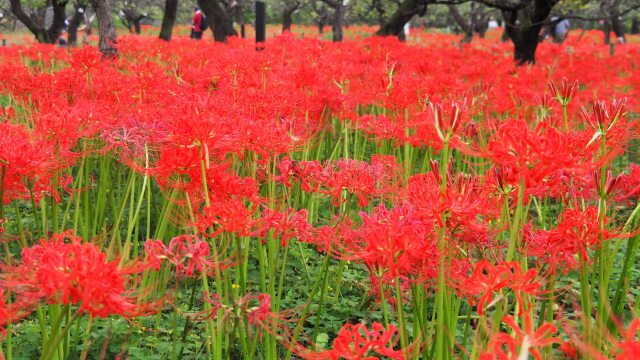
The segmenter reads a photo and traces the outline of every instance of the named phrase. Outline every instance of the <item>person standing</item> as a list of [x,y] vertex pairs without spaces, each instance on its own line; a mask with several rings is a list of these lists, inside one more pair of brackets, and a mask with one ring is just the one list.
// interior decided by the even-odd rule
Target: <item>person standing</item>
[[554,39],[556,43],[562,43],[567,37],[571,24],[569,20],[565,18],[563,18],[556,24],[554,34]]
[[199,7],[196,6],[194,9],[194,15],[192,21],[191,38],[194,39],[199,40],[202,38],[203,30],[202,26],[203,20],[203,15]]

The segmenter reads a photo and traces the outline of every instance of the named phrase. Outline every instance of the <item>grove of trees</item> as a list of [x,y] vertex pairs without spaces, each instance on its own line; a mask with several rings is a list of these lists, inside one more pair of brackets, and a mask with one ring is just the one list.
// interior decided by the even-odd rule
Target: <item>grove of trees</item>
[[[378,27],[377,36],[395,36],[404,41],[406,24],[443,28],[464,34],[463,42],[470,42],[474,35],[483,37],[490,20],[500,23],[504,29],[503,39],[511,41],[514,45],[514,60],[520,64],[534,64],[536,50],[545,27],[552,27],[562,19],[567,19],[585,29],[599,28],[603,30],[603,42],[612,43],[610,33],[614,33],[616,43],[624,43],[626,30],[636,34],[640,29],[640,0],[266,0],[268,22],[282,24],[282,31],[288,31],[296,23],[316,25],[320,34],[330,27],[333,41],[343,41],[343,28],[352,24],[365,24]],[[121,24],[133,33],[140,33],[143,21],[153,22],[159,25],[159,38],[170,42],[176,23],[189,24],[195,5],[199,6],[208,19],[215,41],[224,42],[230,36],[245,36],[245,25],[253,22],[254,0],[199,0],[195,1],[173,0],[0,0],[0,28],[15,29],[19,21],[41,43],[56,43],[66,28],[69,45],[78,44],[77,34],[80,27],[90,33],[95,20],[100,37],[99,48],[107,55],[112,55],[117,51],[115,25]]]

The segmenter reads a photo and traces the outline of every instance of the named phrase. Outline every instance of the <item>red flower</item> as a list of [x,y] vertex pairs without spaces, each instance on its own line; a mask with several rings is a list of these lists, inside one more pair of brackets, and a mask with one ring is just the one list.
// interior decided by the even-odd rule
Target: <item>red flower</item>
[[513,292],[518,302],[520,314],[529,309],[531,302],[522,295],[535,296],[541,294],[542,285],[540,282],[537,270],[532,268],[524,272],[519,262],[505,262],[494,265],[490,263],[486,259],[477,263],[471,276],[460,284],[456,285],[462,292],[467,295],[470,303],[477,305],[477,311],[479,315],[483,314],[485,309],[485,305],[493,301],[494,293],[505,288],[510,288]]
[[11,312],[5,301],[4,291],[1,287],[0,290],[0,332],[4,333],[4,327],[2,326],[6,325],[11,322],[12,319]]
[[79,311],[89,312],[92,316],[103,317],[116,314],[126,317],[137,316],[149,311],[144,306],[137,304],[137,300],[127,288],[127,275],[134,269],[120,268],[118,259],[107,261],[106,254],[90,243],[84,243],[71,230],[54,236],[49,240],[41,240],[40,244],[22,250],[22,264],[15,266],[3,266],[3,272],[0,284],[17,297],[13,305],[21,309],[33,309],[38,302],[44,301],[48,303],[75,304],[79,305]]
[[557,338],[551,336],[557,332],[557,326],[546,322],[534,331],[532,323],[533,322],[531,314],[527,314],[524,318],[524,329],[520,328],[513,317],[509,316],[505,316],[502,320],[507,326],[511,328],[513,335],[501,332],[494,334],[488,344],[486,352],[480,356],[482,360],[509,360],[526,359],[530,355],[537,360],[542,359],[538,348],[543,348],[549,345],[560,342]]
[[[589,250],[599,247],[603,241],[618,238],[628,238],[634,233],[624,233],[620,230],[601,230],[599,221],[598,208],[593,205],[583,210],[567,208],[558,217],[558,224],[556,228],[551,230],[530,231],[524,236],[527,247],[527,255],[532,256],[537,256],[540,262],[549,265],[553,269],[560,267],[563,271],[569,271],[589,260]],[[609,219],[605,218],[605,227]],[[580,258],[576,258],[578,254]]]
[[317,352],[303,352],[299,355],[304,359],[316,360],[326,359],[367,360],[374,360],[380,357],[384,357],[392,359],[405,359],[402,350],[394,350],[398,342],[395,325],[390,325],[386,330],[382,324],[375,322],[370,331],[364,324],[351,325],[353,324],[347,324],[342,327],[333,343],[332,350]]
[[617,100],[613,99],[608,108],[605,101],[597,101],[592,104],[592,112],[590,115],[584,107],[581,107],[581,114],[584,120],[597,132],[592,141],[596,139],[600,136],[606,135],[612,128],[625,114],[625,109],[626,99]]
[[272,237],[280,239],[282,246],[286,246],[289,240],[293,238],[304,239],[308,238],[313,229],[307,220],[308,214],[307,210],[303,209],[296,212],[290,208],[283,212],[266,208],[262,213],[262,223],[258,235],[263,239],[266,237],[269,230],[273,230]]
[[571,341],[564,341],[566,342],[562,342],[558,348],[558,351],[562,354],[563,358],[573,360],[577,360],[579,359],[577,351],[575,344]]
[[457,103],[453,102],[447,118],[443,112],[442,105],[438,104],[430,103],[430,109],[438,136],[443,143],[449,141],[452,137],[456,135],[461,125],[462,121],[461,119],[464,106]]
[[[178,275],[197,276],[201,273],[211,274],[215,268],[225,268],[232,265],[231,259],[217,260],[210,255],[210,247],[208,243],[192,235],[182,235],[171,239],[167,247],[159,240],[148,240],[145,245],[145,249],[147,253],[149,265],[159,271],[161,262],[166,259],[170,263],[175,266],[175,270]],[[194,274],[194,269],[198,272]]]
[[619,353],[616,356],[615,360],[634,360],[640,358],[640,338],[638,337],[640,334],[640,319],[634,319],[629,325],[628,329],[624,333],[624,340],[618,343],[617,345]]
[[500,126],[488,144],[486,149],[480,152],[500,166],[508,166],[511,170],[510,177],[505,180],[512,184],[517,184],[522,177],[525,181],[525,186],[530,187],[541,181],[547,176],[560,169],[569,169],[576,166],[576,160],[572,154],[568,136],[560,133],[545,123],[540,123],[535,129],[530,129],[526,121],[507,121]]
[[564,77],[561,82],[559,87],[553,82],[549,82],[548,86],[552,94],[561,105],[565,106],[569,104],[569,103],[577,93],[579,89],[579,86],[577,81],[570,83],[568,79]]

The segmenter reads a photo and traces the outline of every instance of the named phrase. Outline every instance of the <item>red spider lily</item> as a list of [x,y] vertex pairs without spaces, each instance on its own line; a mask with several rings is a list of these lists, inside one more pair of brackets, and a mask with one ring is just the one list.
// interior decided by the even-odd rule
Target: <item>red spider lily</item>
[[[375,301],[381,302],[384,295],[384,298],[389,305],[396,306],[398,301],[403,302],[405,298],[397,298],[394,291],[395,283],[399,282],[400,287],[402,294],[409,294],[411,289],[411,285],[415,283],[430,285],[434,284],[429,280],[437,278],[436,265],[434,262],[433,267],[434,273],[427,276],[424,275],[425,271],[422,269],[414,272],[420,274],[411,278],[402,274],[394,274],[391,272],[385,272],[381,275],[375,271],[370,271],[369,276],[370,284],[368,294],[372,296]],[[416,264],[416,266],[424,266],[424,264]]]
[[4,333],[4,329],[3,326],[6,325],[11,322],[12,318],[11,312],[5,301],[4,291],[1,287],[0,290],[0,333]]
[[307,221],[308,212],[305,208],[296,212],[289,208],[285,212],[281,212],[266,208],[262,213],[261,225],[258,234],[260,238],[265,239],[269,230],[273,230],[273,238],[280,238],[282,246],[286,246],[291,238],[307,239],[314,228]]
[[[247,236],[251,233],[251,229],[255,223],[253,219],[254,210],[247,206],[244,201],[237,199],[232,199],[224,201],[212,201],[210,205],[203,208],[203,214],[197,214],[196,225],[201,236],[214,237],[223,232],[234,233],[240,236]],[[213,233],[207,233],[207,229],[213,229]]]
[[388,210],[383,204],[372,210],[371,214],[361,213],[362,225],[358,228],[351,228],[347,221],[340,229],[339,236],[335,244],[338,251],[343,251],[338,256],[351,260],[363,262],[377,277],[386,271],[390,271],[393,277],[399,274],[415,274],[420,269],[418,265],[424,262],[437,262],[438,255],[433,228],[419,220],[411,206],[398,206]]
[[92,243],[83,243],[72,231],[54,235],[50,240],[41,240],[40,244],[22,250],[22,264],[15,266],[4,265],[0,284],[11,292],[17,298],[13,305],[21,309],[33,309],[38,302],[43,301],[48,303],[75,304],[79,305],[79,311],[88,312],[91,316],[104,317],[115,314],[125,317],[131,317],[154,312],[144,304],[140,305],[127,288],[127,276],[132,269],[119,268],[119,260],[107,261],[106,256]]
[[367,114],[359,117],[356,122],[355,127],[365,133],[373,136],[375,140],[391,140],[395,142],[400,143],[406,140],[405,129],[404,124],[396,120],[395,122],[390,116],[382,114],[375,115]]
[[622,174],[620,177],[620,183],[621,193],[618,200],[625,200],[629,199],[636,198],[640,195],[640,166],[636,164],[630,164],[629,174]]
[[245,321],[253,327],[252,331],[256,331],[259,336],[264,332],[279,337],[288,347],[290,340],[290,332],[292,319],[295,311],[291,310],[278,312],[272,310],[271,295],[261,293],[259,294],[249,293],[237,299],[231,304],[223,304],[218,294],[209,294],[204,292],[204,300],[211,304],[212,308],[207,314],[207,318],[214,318],[219,316],[222,320],[235,322],[239,320]]
[[519,313],[521,314],[530,309],[531,301],[522,295],[537,296],[541,294],[543,285],[540,281],[540,277],[537,270],[533,268],[524,272],[519,262],[503,262],[496,265],[491,264],[486,259],[476,263],[472,275],[460,284],[455,284],[463,294],[467,295],[470,303],[476,305],[478,314],[482,315],[487,304],[492,302],[494,298],[494,293],[506,288],[511,289],[515,296],[519,305]]
[[559,88],[553,81],[549,82],[548,86],[551,93],[559,103],[563,106],[568,105],[578,92],[579,88],[578,81],[575,81],[571,84],[568,79],[564,77],[561,82]]
[[340,359],[355,360],[372,360],[384,357],[391,359],[405,359],[402,350],[394,350],[398,343],[397,330],[394,325],[390,325],[386,329],[382,324],[375,322],[372,326],[370,331],[364,324],[346,324],[342,327],[333,343],[332,349],[318,352],[304,351],[299,354],[302,358],[311,360],[330,359],[336,360]]
[[458,131],[462,122],[461,118],[462,116],[464,105],[453,102],[449,111],[449,117],[444,116],[442,106],[439,104],[430,103],[430,109],[438,136],[443,143],[449,141]]
[[460,173],[456,176],[448,174],[447,185],[443,196],[440,185],[438,164],[434,162],[431,166],[435,166],[430,173],[415,175],[409,178],[405,191],[409,202],[413,205],[418,216],[426,222],[436,222],[441,228],[445,225],[450,234],[464,240],[471,240],[463,235],[472,232],[487,234],[488,230],[487,222],[499,215],[499,200],[491,196],[494,191],[487,183],[483,183],[480,179]]
[[579,358],[577,350],[575,344],[571,341],[564,341],[566,342],[562,342],[558,348],[558,350],[563,358],[573,360],[578,360]]
[[552,106],[551,105],[551,99],[546,93],[542,95],[536,95],[536,105],[540,108],[541,108],[542,112],[546,114],[547,113],[551,110]]
[[616,344],[618,350],[615,360],[629,360],[638,359],[640,356],[640,319],[634,319],[629,325],[627,330],[624,333],[624,339]]
[[94,69],[100,66],[100,64],[105,64],[102,61],[102,56],[98,49],[94,47],[89,46],[85,46],[73,52],[70,60],[70,64],[73,69],[83,74],[90,73]]
[[55,160],[55,147],[44,139],[33,132],[28,130],[24,127],[10,123],[0,123],[0,160],[0,170],[3,176],[0,180],[5,182],[0,186],[3,190],[4,203],[7,204],[16,198],[29,198],[31,189],[36,200],[46,195],[53,193],[50,184],[53,177],[54,170],[59,168]]
[[604,188],[600,180],[600,174],[596,171],[592,172],[593,180],[596,188],[597,196],[607,197],[611,195],[616,189],[622,178],[622,174],[620,174],[615,178],[610,170],[608,170],[605,175],[605,181]]
[[462,136],[467,136],[474,137],[475,133],[475,129],[473,123],[469,121],[465,113],[466,105],[465,106],[466,99],[462,101],[453,101],[450,108],[445,112],[441,104],[430,102],[428,111],[421,111],[407,121],[407,132],[411,134],[406,139],[414,146],[426,145],[434,148],[434,150],[439,151],[446,140],[451,148],[460,148],[464,143]]
[[599,137],[607,134],[618,121],[621,120],[625,113],[625,109],[626,99],[617,100],[613,99],[608,108],[605,101],[597,101],[592,104],[592,112],[590,115],[584,107],[581,107],[581,114],[583,118],[596,132],[591,142],[595,141]]
[[566,205],[572,200],[581,199],[591,199],[594,197],[593,186],[593,180],[592,176],[587,169],[559,169],[550,174],[542,181],[527,189],[526,193],[541,198],[547,197],[563,201]]
[[160,267],[161,263],[166,260],[175,267],[176,274],[191,277],[200,275],[200,273],[211,274],[215,268],[222,269],[233,265],[232,259],[228,259],[220,260],[213,257],[210,253],[211,252],[209,244],[195,236],[189,235],[182,235],[171,239],[167,247],[159,240],[148,240],[145,244],[145,249],[149,265],[157,271]]
[[545,123],[540,123],[535,129],[531,130],[525,121],[508,121],[500,126],[485,149],[479,152],[493,161],[498,165],[510,167],[511,171],[510,177],[506,179],[510,184],[517,184],[521,178],[525,180],[525,187],[534,186],[550,174],[561,169],[570,169],[576,166],[577,162],[568,145],[569,137],[560,133]]
[[502,320],[512,331],[513,335],[501,332],[493,335],[488,343],[486,352],[480,355],[482,360],[515,360],[524,359],[531,355],[534,359],[539,360],[543,359],[538,349],[560,342],[558,338],[552,337],[557,331],[557,327],[550,323],[545,323],[534,331],[532,322],[533,322],[531,314],[524,316],[524,328],[520,328],[514,318],[510,316],[505,316]]
[[393,156],[374,155],[370,163],[349,159],[343,159],[333,162],[328,162],[323,168],[318,161],[304,162],[293,162],[286,157],[278,166],[281,174],[276,179],[286,184],[290,184],[289,175],[300,181],[301,187],[304,191],[320,192],[331,196],[333,205],[337,206],[344,201],[342,195],[343,191],[355,195],[358,199],[359,206],[366,206],[376,196],[391,196],[397,192],[399,177],[399,167]]
[[[596,248],[604,241],[616,238],[626,238],[632,235],[618,230],[602,230],[600,226],[598,208],[591,205],[584,210],[567,208],[559,216],[558,226],[551,230],[542,230],[535,232],[527,232],[525,237],[526,251],[529,256],[537,256],[540,262],[548,265],[553,269],[559,268],[565,271],[569,271],[589,260],[589,250]],[[605,217],[605,228],[609,219]],[[575,256],[580,256],[580,262]]]

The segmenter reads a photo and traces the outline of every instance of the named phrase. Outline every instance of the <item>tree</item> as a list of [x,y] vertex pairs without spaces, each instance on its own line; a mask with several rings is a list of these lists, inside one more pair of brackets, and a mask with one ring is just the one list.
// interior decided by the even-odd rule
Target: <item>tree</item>
[[226,42],[227,37],[232,36],[237,36],[237,33],[233,26],[233,21],[230,15],[227,11],[230,7],[224,7],[222,2],[218,0],[198,0],[198,4],[206,16],[211,25],[211,26],[215,41]]
[[122,11],[122,21],[124,25],[128,28],[130,32],[134,32],[137,34],[141,34],[141,21],[148,16],[140,12],[138,8],[132,3],[125,3],[125,7]]
[[318,27],[319,34],[324,34],[324,27],[327,23],[330,17],[327,7],[324,3],[319,3],[315,0],[312,0],[310,3],[316,15],[314,21]]
[[8,30],[15,31],[16,25],[18,20],[12,13],[10,9],[5,6],[11,6],[3,1],[0,4],[0,30]]
[[75,8],[74,14],[69,22],[67,38],[68,44],[71,46],[75,46],[77,43],[77,32],[82,22],[85,18],[86,12],[86,4],[76,3]]
[[292,17],[293,13],[297,11],[302,5],[302,0],[283,0],[283,9],[282,11],[283,17],[282,32],[290,31],[292,24]]
[[427,9],[427,4],[434,2],[430,0],[404,0],[398,7],[397,9],[391,16],[380,28],[376,34],[380,36],[395,36],[402,40],[404,39],[404,26],[415,16],[425,16]]
[[118,52],[117,47],[117,40],[115,28],[112,15],[110,0],[91,0],[92,7],[93,7],[98,20],[99,42],[98,46],[104,57],[111,58],[117,56]]
[[610,44],[610,34],[612,30],[620,43],[624,43],[626,42],[623,25],[621,19],[620,4],[620,0],[603,0],[600,5],[601,11],[605,18],[603,22],[603,30],[605,34],[604,40],[605,44]]
[[464,34],[464,38],[462,40],[463,43],[467,43],[471,41],[473,36],[474,29],[473,28],[473,23],[468,22],[465,18],[459,11],[456,5],[448,5],[449,11],[451,16],[458,25]]
[[332,38],[334,42],[341,42],[343,39],[343,26],[344,20],[345,6],[343,0],[320,0],[333,10],[333,15],[331,23],[332,27]]
[[53,10],[53,17],[52,22],[49,28],[45,28],[45,25],[36,23],[24,10],[22,6],[21,0],[10,0],[11,10],[18,20],[24,24],[35,37],[38,42],[52,44],[56,42],[62,32],[66,18],[66,14],[65,10],[68,0],[52,0],[51,3]]
[[[514,45],[514,60],[521,65],[535,63],[535,54],[538,44],[540,31],[552,9],[556,4],[558,0],[473,0],[479,3],[498,9],[502,12],[505,23],[505,32]],[[400,5],[397,10],[379,30],[378,35],[387,36],[391,35],[401,37],[404,25],[415,15],[423,16],[427,10],[427,5],[441,3],[451,4],[451,1],[428,0],[405,0]],[[462,0],[458,3],[469,2]]]
[[171,40],[173,28],[175,24],[178,10],[178,0],[166,0],[165,5],[161,27],[160,33],[159,35],[160,39],[167,41]]
[[247,37],[246,36],[245,25],[245,14],[246,6],[245,0],[237,0],[235,5],[232,7],[233,11],[233,16],[235,20],[240,26],[240,36],[243,38]]
[[535,55],[539,41],[540,32],[551,11],[557,0],[529,0],[531,1],[522,2],[515,6],[500,6],[505,23],[505,30],[514,45],[514,60],[520,65],[531,64],[535,63]]

